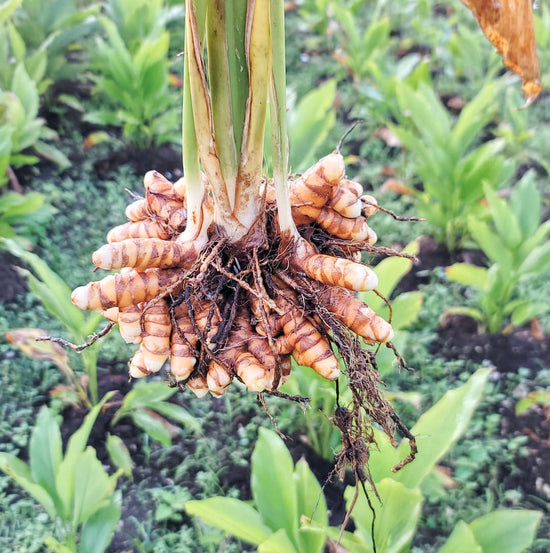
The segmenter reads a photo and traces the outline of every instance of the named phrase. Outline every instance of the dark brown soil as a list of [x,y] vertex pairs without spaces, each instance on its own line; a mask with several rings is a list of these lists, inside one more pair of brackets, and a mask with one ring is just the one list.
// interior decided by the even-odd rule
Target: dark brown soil
[[0,303],[8,303],[16,301],[18,296],[24,294],[27,290],[26,282],[17,272],[14,267],[19,264],[19,260],[6,252],[0,251]]
[[420,245],[419,252],[417,256],[418,262],[414,265],[412,270],[401,279],[396,289],[396,293],[417,290],[419,285],[424,284],[428,284],[430,280],[430,271],[436,267],[445,267],[457,262],[462,262],[480,266],[485,265],[486,258],[481,250],[475,250],[469,249],[458,251],[454,253],[449,253],[445,246],[436,242],[431,236],[422,236],[420,240]]
[[[507,373],[517,373],[520,368],[529,370],[533,381],[538,371],[550,368],[550,340],[548,336],[541,339],[536,338],[528,328],[521,328],[508,335],[490,335],[478,333],[476,321],[464,316],[451,316],[438,332],[439,338],[431,347],[431,353],[442,358],[471,360],[477,363],[488,362],[495,370],[495,380],[499,380],[499,375]],[[527,436],[528,440],[526,446],[529,452],[528,457],[518,456],[513,471],[502,475],[504,485],[506,489],[520,489],[529,497],[533,508],[539,508],[547,502],[550,497],[550,410],[539,405],[518,416],[514,411],[515,401],[511,400],[500,405],[499,413],[502,417],[501,422],[501,435],[510,439],[516,436]],[[525,394],[535,389],[527,379]]]
[[151,170],[156,170],[173,182],[179,179],[182,175],[182,154],[169,144],[163,144],[157,147],[145,150],[130,148],[114,151],[106,158],[99,160],[93,165],[99,180],[104,180],[118,170],[121,165],[130,165],[137,175],[143,175]]

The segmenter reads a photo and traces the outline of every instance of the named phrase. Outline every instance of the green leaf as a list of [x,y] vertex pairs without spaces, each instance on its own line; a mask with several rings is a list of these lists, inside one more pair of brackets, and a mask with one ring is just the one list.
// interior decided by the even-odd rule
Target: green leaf
[[66,169],[72,165],[69,159],[62,151],[55,147],[40,140],[37,140],[33,145],[33,147],[40,156],[56,164],[60,170]]
[[[475,409],[479,402],[490,373],[489,369],[478,369],[463,386],[447,392],[435,405],[422,415],[411,431],[413,435],[417,437],[418,451],[415,461],[407,465],[398,472],[394,478],[409,488],[414,488],[419,486],[424,478],[431,470],[436,463],[451,447],[466,429]],[[399,449],[402,459],[408,453],[408,444],[404,440]]]
[[469,526],[464,521],[459,521],[455,526],[451,534],[444,544],[438,551],[438,553],[462,553],[466,552],[471,553],[484,553],[481,547],[477,542],[473,533]]
[[464,263],[456,263],[445,268],[445,272],[447,276],[451,281],[458,282],[467,286],[471,286],[483,290],[487,290],[488,282],[488,272],[486,268]]
[[512,266],[512,258],[509,250],[499,237],[495,233],[491,231],[487,223],[478,220],[473,217],[468,217],[468,229],[473,240],[478,243],[482,250],[493,263],[497,263],[504,266]]
[[[376,513],[374,529],[374,534],[377,550],[387,553],[399,553],[406,550],[412,539],[416,530],[423,500],[422,492],[418,489],[409,489],[402,484],[390,478],[386,478],[375,484],[381,498],[381,502],[371,493],[370,501]],[[372,544],[372,523],[373,515],[361,487],[355,507],[352,513],[352,517],[362,537],[366,543]],[[349,486],[345,492],[346,503],[349,508],[356,489]]]
[[23,63],[19,63],[16,67],[14,71],[11,87],[11,91],[19,98],[25,110],[26,120],[30,121],[34,119],[38,113],[39,99],[35,84],[29,76],[25,68]]
[[84,315],[81,310],[75,307],[70,300],[71,290],[58,274],[52,271],[46,263],[36,255],[30,252],[26,251],[13,241],[7,240],[4,242],[7,249],[14,255],[18,257],[30,265],[32,270],[42,282],[41,284],[36,278],[31,278],[27,272],[26,275],[30,283],[33,283],[38,298],[44,303],[45,307],[69,329],[76,338],[80,335],[80,330],[84,323]]
[[406,292],[401,294],[392,301],[392,310],[393,314],[391,323],[394,330],[400,330],[405,329],[417,320],[423,304],[423,296],[421,291],[415,291],[411,292]]
[[526,550],[533,542],[536,535],[536,531],[542,517],[542,513],[536,511],[522,510],[502,510],[490,513],[473,521],[470,525],[476,540],[481,545],[483,553],[520,553]]
[[164,419],[149,409],[140,408],[131,413],[132,420],[136,425],[147,433],[151,438],[167,447],[171,446],[172,442],[172,438],[169,423]]
[[10,22],[7,26],[9,36],[13,55],[16,61],[25,61],[26,55],[26,48],[25,43],[21,35],[17,30],[15,26]]
[[124,474],[130,477],[132,476],[132,460],[127,447],[119,436],[108,434],[106,441],[106,448],[110,459],[115,467],[122,470]]
[[74,469],[74,500],[72,518],[73,527],[76,527],[86,521],[99,509],[105,506],[105,500],[114,493],[114,487],[117,481],[113,481],[105,471],[101,463],[97,458],[95,449],[89,445],[84,452],[80,455]]
[[29,446],[30,468],[34,482],[43,487],[54,501],[57,505],[59,501],[56,485],[56,478],[62,458],[62,442],[60,428],[52,412],[46,407],[42,407],[37,418],[37,422],[32,434]]
[[[409,258],[395,256],[386,258],[379,262],[374,268],[379,280],[379,285],[376,289],[384,296],[389,298],[399,282],[413,267],[413,261]],[[385,302],[380,297],[364,292],[358,294],[359,299],[368,304],[371,309],[381,314],[386,306]],[[419,248],[419,241],[415,240],[407,245],[402,251],[413,256],[418,254]]]
[[301,459],[296,464],[294,472],[294,477],[296,486],[297,504],[297,512],[301,521],[304,517],[313,523],[315,527],[314,531],[306,527],[301,527],[298,536],[301,551],[311,553],[322,552],[326,538],[326,530],[328,526],[328,518],[326,502],[322,488],[305,460]]
[[30,469],[28,465],[16,457],[10,454],[0,452],[0,470],[10,477],[40,504],[41,504],[52,520],[56,519],[57,511],[53,500],[45,489],[34,481]]
[[328,133],[335,123],[335,114],[332,108],[336,94],[336,81],[331,79],[319,87],[311,91],[302,98],[296,107],[289,112],[288,117],[289,152],[290,157],[289,161],[291,170],[295,172],[303,171],[312,165],[314,153],[327,137]]
[[75,468],[81,455],[84,451],[91,431],[97,417],[106,401],[107,401],[113,396],[114,392],[108,392],[99,403],[94,406],[86,416],[82,424],[77,431],[72,434],[67,445],[65,455],[59,467],[56,480],[56,487],[65,509],[68,513],[73,503],[74,489],[74,478]]
[[529,253],[520,266],[519,270],[523,275],[532,274],[540,274],[547,270],[550,266],[550,241],[544,244],[535,248]]
[[271,531],[264,523],[260,514],[252,507],[246,503],[234,498],[215,497],[202,500],[188,501],[185,505],[185,510],[189,515],[197,516],[206,524],[221,529],[239,539],[255,545],[260,544],[269,538]]
[[477,321],[482,322],[484,321],[485,317],[484,313],[479,309],[472,307],[460,306],[456,306],[447,309],[443,312],[442,316],[444,317],[450,315],[462,315],[467,316]]
[[514,213],[517,220],[524,240],[532,236],[535,232],[539,225],[541,216],[541,197],[535,182],[535,172],[530,169],[515,186],[510,197],[509,204],[511,209]]
[[0,4],[0,25],[9,19],[12,14],[22,2],[22,0],[7,0]]
[[484,184],[484,189],[485,195],[489,202],[489,206],[492,217],[494,223],[500,238],[509,248],[514,249],[521,243],[523,236],[518,222],[513,211],[508,206],[505,201],[500,198],[495,191],[486,184]]
[[[258,553],[300,553],[295,547],[284,529],[280,529],[272,535],[258,547]],[[309,550],[303,550],[303,553],[309,553]]]
[[177,422],[183,426],[198,433],[202,433],[202,425],[201,421],[183,407],[174,403],[164,402],[160,402],[151,405],[151,409]]
[[103,553],[109,545],[121,515],[121,510],[120,501],[115,501],[97,510],[83,525],[80,534],[80,539],[78,549],[78,553]]
[[[511,312],[511,322],[513,326],[519,327],[529,320],[546,311],[549,309],[548,305],[537,303],[526,300],[518,303]],[[507,311],[508,306],[505,306],[505,311]]]
[[296,487],[293,475],[293,463],[289,452],[282,440],[276,433],[264,428],[260,428],[257,442],[252,455],[251,486],[254,502],[266,525],[274,531],[285,529],[295,545],[297,541],[298,518],[297,511]]

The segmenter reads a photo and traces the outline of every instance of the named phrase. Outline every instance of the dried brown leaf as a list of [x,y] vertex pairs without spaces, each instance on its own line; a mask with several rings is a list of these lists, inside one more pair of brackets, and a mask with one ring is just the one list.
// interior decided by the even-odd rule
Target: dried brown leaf
[[473,12],[481,28],[487,37],[494,45],[502,56],[505,65],[521,77],[523,84],[522,89],[526,99],[525,107],[531,104],[541,92],[540,75],[536,51],[531,0],[461,0],[465,5]]

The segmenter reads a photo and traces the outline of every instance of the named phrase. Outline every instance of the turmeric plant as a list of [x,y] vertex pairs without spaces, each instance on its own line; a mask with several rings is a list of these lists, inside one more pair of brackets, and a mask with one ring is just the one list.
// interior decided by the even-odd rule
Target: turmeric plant
[[[364,195],[360,184],[346,178],[343,155],[337,150],[319,160],[299,177],[289,179],[286,128],[284,41],[284,8],[282,0],[186,2],[185,54],[183,104],[183,178],[173,184],[153,170],[144,177],[145,197],[136,199],[126,210],[128,222],[110,231],[107,243],[92,255],[97,268],[120,271],[73,291],[72,300],[77,307],[101,312],[118,326],[125,341],[139,345],[130,363],[129,374],[135,379],[160,371],[168,360],[174,384],[200,395],[222,396],[234,378],[242,382],[251,392],[283,395],[278,390],[291,373],[291,357],[330,381],[337,381],[344,366],[353,399],[349,407],[354,437],[349,447],[359,455],[357,466],[364,463],[372,423],[377,422],[391,437],[398,430],[415,443],[380,390],[374,352],[380,343],[391,346],[392,326],[354,296],[354,292],[375,290],[379,282],[375,272],[361,261],[362,252],[389,253],[374,245],[377,239],[368,219],[379,209],[374,198]],[[265,121],[268,105],[270,109],[272,177],[263,174]]]

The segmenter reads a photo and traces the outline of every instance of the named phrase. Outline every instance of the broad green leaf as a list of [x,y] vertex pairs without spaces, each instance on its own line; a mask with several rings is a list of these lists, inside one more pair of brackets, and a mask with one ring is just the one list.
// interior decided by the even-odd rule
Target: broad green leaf
[[151,410],[143,408],[139,408],[131,413],[130,414],[134,423],[148,434],[151,438],[160,443],[164,446],[168,447],[172,445],[171,425],[159,415],[157,415]]
[[[511,324],[517,327],[521,326],[529,320],[543,313],[549,309],[548,305],[544,305],[543,303],[534,303],[526,300],[517,304],[511,313]],[[507,305],[504,310],[507,311]]]
[[39,295],[37,296],[40,300],[44,299],[50,312],[55,316],[72,332],[77,335],[84,322],[84,314],[70,302],[70,297],[72,291],[62,279],[40,258],[36,255],[23,249],[14,242],[7,239],[4,243],[10,252],[24,261],[29,264],[32,270],[43,283],[35,287]]
[[[376,289],[384,296],[389,298],[399,282],[411,269],[413,265],[413,261],[407,258],[395,256],[384,259],[377,264],[374,268],[379,280],[379,285]],[[375,295],[364,292],[358,294],[359,299],[368,304],[370,308],[379,313],[383,310],[386,304],[382,299]],[[413,256],[418,254],[419,248],[419,241],[415,240],[407,245],[404,249],[403,252]]]
[[80,457],[84,451],[92,428],[105,402],[113,396],[114,392],[109,392],[103,397],[101,401],[90,410],[79,429],[71,435],[66,448],[65,455],[59,467],[56,482],[56,487],[65,509],[69,511],[73,502],[75,468]]
[[26,71],[23,63],[19,63],[15,68],[12,81],[11,90],[20,100],[26,112],[27,122],[35,118],[38,112],[39,99],[35,84],[31,79]]
[[115,467],[122,470],[124,474],[130,477],[132,476],[132,460],[127,447],[119,436],[108,434],[106,441],[106,448],[110,459]]
[[521,229],[513,211],[508,206],[505,201],[501,199],[493,189],[484,184],[484,193],[489,202],[489,207],[494,224],[501,239],[509,248],[514,249],[522,242],[522,234]]
[[485,318],[484,313],[479,309],[473,307],[461,306],[457,306],[446,309],[442,315],[444,317],[450,315],[463,315],[471,318],[477,321],[483,322]]
[[512,266],[512,257],[507,247],[497,235],[491,231],[487,223],[478,220],[472,217],[468,217],[468,229],[473,240],[478,243],[482,250],[493,263],[497,263],[503,266]]
[[6,0],[0,4],[0,25],[7,21],[12,14],[22,2],[22,0]]
[[219,528],[241,540],[251,544],[258,545],[268,539],[272,532],[265,524],[260,514],[253,507],[242,501],[234,498],[220,497],[215,497],[202,500],[196,500],[188,501],[185,505],[186,514],[199,517],[205,524]]
[[[376,484],[377,491],[380,495],[381,501],[377,499],[374,493],[370,492],[370,502],[376,513],[374,528],[374,534],[377,550],[386,553],[398,553],[404,551],[414,536],[420,515],[423,498],[420,489],[410,489],[390,478],[386,478]],[[372,543],[371,535],[373,514],[361,487],[356,504],[352,512],[352,517],[363,539],[368,543]],[[348,487],[345,492],[346,504],[349,509],[356,488]]]
[[493,117],[497,108],[495,97],[497,93],[497,85],[494,80],[485,85],[481,91],[462,109],[459,117],[452,131],[452,136],[450,144],[451,150],[458,153],[466,151],[469,146],[473,142],[480,132],[489,122]]
[[37,140],[33,145],[33,147],[40,156],[56,164],[60,170],[66,169],[71,166],[71,163],[67,156],[59,149],[51,145],[40,140]]
[[13,24],[10,22],[7,26],[9,36],[13,55],[16,61],[25,61],[26,55],[26,48],[25,43],[21,35]]
[[311,553],[322,552],[326,538],[326,529],[328,526],[328,518],[326,502],[322,488],[305,460],[301,459],[296,464],[294,474],[294,478],[296,486],[297,504],[297,512],[301,521],[304,517],[312,521],[315,527],[315,531],[305,528],[301,528],[298,535],[301,551]]
[[428,145],[433,146],[437,144],[446,144],[449,139],[451,130],[450,125],[450,118],[448,113],[436,96],[432,87],[422,83],[419,85],[418,90],[413,90],[407,84],[402,83],[396,90],[398,101],[401,109],[406,116],[410,116],[422,136]]
[[294,109],[288,113],[289,157],[290,171],[297,172],[303,171],[312,165],[314,153],[327,137],[328,133],[335,123],[335,114],[332,108],[336,93],[336,81],[332,79],[305,95]]
[[540,274],[550,268],[550,242],[546,242],[546,243],[535,248],[530,252],[519,267],[519,271],[524,275],[532,273],[535,274]]
[[42,407],[38,415],[36,425],[32,433],[29,446],[30,468],[34,482],[41,486],[45,489],[57,505],[59,500],[56,486],[56,478],[62,458],[62,440],[59,426],[52,412],[46,407]]
[[[466,429],[475,409],[479,402],[490,373],[489,369],[478,369],[465,384],[458,388],[448,391],[435,405],[422,415],[410,432],[417,438],[418,450],[415,461],[407,465],[395,474],[395,479],[410,488],[418,487],[424,478],[431,470],[435,464],[451,447]],[[406,439],[398,449],[403,458],[408,452],[408,444]]]
[[0,469],[11,478],[37,501],[41,504],[52,520],[55,520],[57,512],[54,502],[46,490],[34,481],[30,469],[28,465],[16,457],[10,454],[0,452]]
[[280,529],[272,535],[258,547],[258,553],[300,553],[309,553],[309,550],[297,550],[284,529]]
[[121,511],[120,500],[111,503],[99,509],[84,523],[80,532],[80,539],[78,549],[78,553],[103,553],[109,545],[121,515]]
[[528,171],[514,187],[509,202],[510,208],[514,213],[521,231],[522,236],[524,240],[533,235],[540,223],[541,213],[541,197],[535,182],[535,171]]
[[421,291],[415,291],[411,292],[405,292],[396,297],[392,302],[392,310],[393,314],[391,323],[394,330],[400,330],[408,327],[417,320],[423,304],[423,296]]
[[454,282],[458,282],[467,286],[471,286],[483,290],[487,290],[488,280],[488,272],[486,268],[464,263],[456,263],[445,268],[445,272],[448,278]]
[[84,452],[80,455],[74,469],[74,498],[72,518],[72,523],[74,527],[83,523],[89,519],[97,510],[105,506],[105,500],[114,493],[114,486],[113,481],[105,471],[101,463],[97,458],[95,449],[89,445]]
[[451,534],[442,547],[438,551],[438,553],[483,553],[481,546],[476,541],[473,533],[468,524],[460,520],[456,525]]
[[481,545],[483,553],[520,553],[526,550],[532,543],[536,535],[537,528],[542,518],[542,513],[536,511],[522,510],[502,510],[490,513],[473,521],[470,526],[477,542]]
[[[177,422],[183,426],[198,433],[202,433],[202,425],[201,420],[196,417],[183,407],[176,404],[163,401],[155,404],[151,405],[151,409]],[[164,383],[165,387],[166,383]]]
[[293,475],[293,463],[289,452],[282,440],[275,432],[260,427],[257,443],[252,454],[251,486],[254,502],[265,524],[275,532],[280,529],[285,530],[291,538],[293,543],[297,544],[298,517],[297,510],[296,487]]
[[149,382],[141,380],[125,395],[121,407],[114,416],[112,424],[114,425],[121,417],[130,414],[136,410],[142,408],[150,408],[154,409],[156,404],[170,398],[176,392],[176,388],[170,388],[166,382]]

